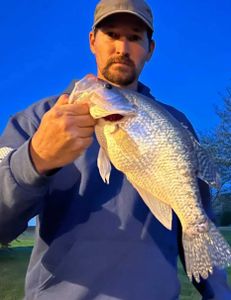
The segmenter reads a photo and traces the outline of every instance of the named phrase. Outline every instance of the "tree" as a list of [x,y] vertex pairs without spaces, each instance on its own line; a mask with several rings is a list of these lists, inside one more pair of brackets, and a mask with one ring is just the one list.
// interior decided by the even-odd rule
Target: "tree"
[[218,167],[219,172],[221,177],[221,187],[216,196],[220,193],[226,193],[231,190],[231,89],[228,87],[226,96],[222,96],[223,100],[223,108],[216,107],[216,113],[219,117],[220,121],[217,127],[209,133],[205,134],[201,134],[201,141],[202,145],[206,148],[213,158]]
[[208,133],[200,135],[201,143],[207,150],[210,154],[214,160],[218,168],[219,173],[221,178],[221,184],[220,189],[216,190],[212,190],[212,203],[214,211],[217,217],[217,221],[220,226],[228,226],[231,222],[231,89],[227,89],[227,94],[224,96],[222,96],[223,102],[222,108],[217,106],[215,110],[219,118],[219,123],[216,128],[212,130]]
[[10,243],[0,243],[0,249],[9,249],[10,247]]

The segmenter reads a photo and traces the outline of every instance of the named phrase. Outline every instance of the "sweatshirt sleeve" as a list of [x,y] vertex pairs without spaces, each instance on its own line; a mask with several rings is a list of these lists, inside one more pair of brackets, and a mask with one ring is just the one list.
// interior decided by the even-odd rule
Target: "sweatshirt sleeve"
[[11,118],[5,130],[0,138],[0,242],[9,242],[14,239],[26,229],[28,221],[37,214],[39,213],[43,205],[44,196],[47,192],[51,178],[46,176],[42,176],[38,174],[33,166],[29,153],[29,146],[30,140],[34,133],[37,129],[39,122],[33,121],[25,113],[19,113]]

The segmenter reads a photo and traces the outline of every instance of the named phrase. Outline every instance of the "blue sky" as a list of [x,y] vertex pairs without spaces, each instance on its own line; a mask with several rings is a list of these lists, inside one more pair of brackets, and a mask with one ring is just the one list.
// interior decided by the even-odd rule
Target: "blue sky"
[[[0,34],[1,38],[0,57],[0,91],[1,97],[0,120],[0,132],[2,132],[9,116],[41,98],[62,92],[72,79],[79,79],[87,73],[95,73],[96,69],[93,57],[89,50],[88,43],[88,33],[91,27],[94,8],[97,0],[84,1],[68,0],[63,1],[57,0],[11,0],[0,2]],[[148,0],[154,12],[154,17],[156,48],[152,61],[146,65],[141,80],[150,86],[153,94],[160,100],[176,107],[185,113],[198,131],[203,130],[208,130],[218,122],[212,105],[222,102],[219,93],[224,93],[227,86],[231,86],[231,41],[230,37],[231,21],[231,0],[178,0],[172,1]]]
[[[94,7],[98,0],[48,0],[9,0],[0,2],[0,35],[1,39],[0,56],[0,93],[1,97],[0,114],[0,131],[1,133],[10,115],[26,107],[35,101],[47,96],[61,93],[72,79],[79,79],[88,73],[95,73],[96,69],[93,57],[89,50],[88,43],[88,33],[92,24]],[[231,21],[231,0],[225,0],[163,0],[148,0],[154,12],[154,18],[156,49],[152,61],[147,65],[141,78],[143,82],[150,86],[153,94],[160,100],[176,107],[185,113],[198,131],[208,130],[216,125],[218,121],[214,112],[214,104],[222,103],[220,93],[224,93],[227,86],[231,86],[231,41],[230,37]]]

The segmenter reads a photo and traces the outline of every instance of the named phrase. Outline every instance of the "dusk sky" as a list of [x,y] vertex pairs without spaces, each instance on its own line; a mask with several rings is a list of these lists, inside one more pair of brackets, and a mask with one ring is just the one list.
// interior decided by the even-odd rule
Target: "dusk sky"
[[[61,93],[69,84],[72,79],[80,79],[88,73],[96,73],[95,60],[89,49],[88,34],[92,26],[94,9],[98,0],[48,0],[9,0],[0,2],[0,35],[1,39],[0,56],[0,93],[1,97],[0,116],[0,134],[4,128],[10,116],[42,98]],[[222,104],[221,94],[225,94],[225,89],[231,86],[231,0],[163,0],[149,0],[148,2],[154,11],[154,20],[156,49],[152,59],[146,66],[140,79],[151,88],[152,94],[159,100],[174,106],[184,112],[194,126],[197,132],[210,130],[219,122],[214,111],[214,105]]]
[[[0,35],[1,39],[0,56],[0,91],[1,97],[0,120],[0,133],[4,128],[9,116],[44,97],[61,93],[72,79],[81,79],[86,73],[96,73],[94,57],[90,52],[88,45],[88,33],[91,28],[96,0],[85,1],[81,0],[48,0],[11,0],[0,2]],[[150,0],[149,2],[154,12],[154,18],[156,49],[152,60],[145,67],[141,80],[150,87],[154,96],[159,100],[174,106],[184,112],[193,124],[197,131],[203,131],[208,130],[216,125],[218,121],[214,111],[214,104],[222,103],[220,93],[225,93],[226,87],[231,86],[231,41],[230,37],[231,23],[231,0],[180,0],[170,1]]]
[[[0,134],[4,128],[10,115],[22,110],[34,102],[44,97],[61,93],[68,85],[72,79],[79,79],[88,73],[96,73],[95,60],[88,47],[88,34],[92,26],[94,7],[98,0],[63,0],[9,0],[0,2],[0,35],[1,39],[0,56],[0,93],[1,97],[0,118]],[[197,132],[209,130],[217,124],[218,120],[214,111],[214,105],[222,104],[221,94],[225,94],[225,89],[231,86],[231,0],[170,0],[150,0],[148,1],[154,12],[154,19],[156,50],[152,59],[146,66],[140,80],[150,87],[153,95],[159,100],[174,106],[184,112],[193,124]]]

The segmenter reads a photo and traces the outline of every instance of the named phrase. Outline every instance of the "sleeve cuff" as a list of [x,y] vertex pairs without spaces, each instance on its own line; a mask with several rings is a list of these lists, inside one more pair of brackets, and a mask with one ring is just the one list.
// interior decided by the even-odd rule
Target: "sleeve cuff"
[[16,150],[12,152],[10,159],[10,167],[12,174],[19,185],[26,189],[43,187],[43,188],[51,181],[52,177],[53,176],[47,176],[39,174],[34,167],[30,157],[29,150],[30,139],[21,146]]

